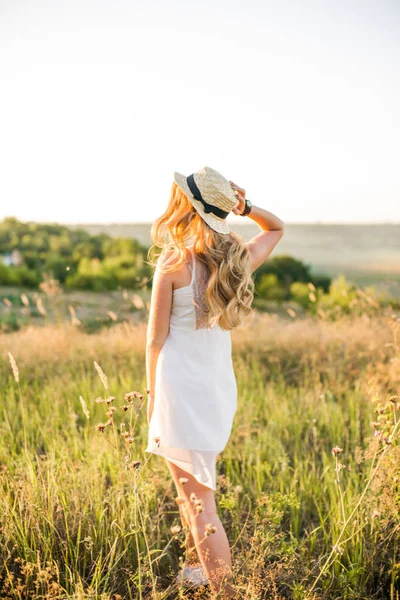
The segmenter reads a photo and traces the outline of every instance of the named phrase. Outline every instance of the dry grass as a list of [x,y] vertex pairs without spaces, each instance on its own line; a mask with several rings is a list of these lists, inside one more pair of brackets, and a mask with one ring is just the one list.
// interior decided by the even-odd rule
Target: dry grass
[[[232,333],[234,363],[239,392],[238,410],[229,444],[219,458],[217,503],[231,543],[238,599],[399,599],[400,461],[398,438],[400,407],[397,397],[400,378],[399,321],[396,315],[349,317],[333,322],[308,318],[287,320],[255,312],[247,327]],[[186,595],[172,583],[184,551],[184,530],[178,530],[179,514],[174,487],[162,459],[144,453],[147,431],[145,411],[145,325],[121,324],[90,336],[71,325],[32,327],[0,337],[1,416],[0,421],[0,598],[102,598],[207,598],[207,590]]]

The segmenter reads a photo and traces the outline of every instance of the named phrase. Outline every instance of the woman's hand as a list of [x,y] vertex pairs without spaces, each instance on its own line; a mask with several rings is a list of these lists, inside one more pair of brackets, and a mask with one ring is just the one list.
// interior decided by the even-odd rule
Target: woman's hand
[[236,205],[232,210],[232,211],[235,215],[239,215],[244,211],[245,205],[245,201],[246,193],[244,189],[238,186],[231,181],[229,181],[230,184],[238,200],[238,201]]

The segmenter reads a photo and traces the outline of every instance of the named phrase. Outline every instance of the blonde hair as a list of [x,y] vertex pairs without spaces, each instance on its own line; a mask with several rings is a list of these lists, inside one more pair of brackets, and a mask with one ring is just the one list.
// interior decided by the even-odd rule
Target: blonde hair
[[155,267],[160,256],[170,251],[167,264],[165,260],[160,268],[161,272],[166,273],[179,269],[186,260],[186,243],[189,238],[193,238],[193,248],[197,259],[207,266],[210,274],[206,288],[205,299],[208,309],[208,319],[211,326],[218,324],[223,330],[230,330],[242,325],[246,316],[250,313],[254,294],[254,282],[251,275],[249,251],[242,238],[235,232],[221,234],[212,229],[201,217],[178,185],[173,181],[169,202],[166,211],[152,224],[151,233],[153,244],[149,251],[149,256],[154,246],[161,248],[161,253],[153,255],[154,261],[150,256],[150,264]]

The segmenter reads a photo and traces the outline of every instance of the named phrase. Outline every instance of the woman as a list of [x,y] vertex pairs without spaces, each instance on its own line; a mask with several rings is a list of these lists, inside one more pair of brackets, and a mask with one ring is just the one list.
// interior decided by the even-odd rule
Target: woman
[[[230,331],[241,325],[251,310],[254,287],[251,273],[264,262],[283,235],[283,222],[270,212],[255,206],[246,198],[244,190],[208,166],[187,177],[175,172],[169,203],[165,213],[154,222],[151,233],[155,245],[162,249],[157,261],[154,276],[147,333],[146,360],[147,386],[149,390],[147,415],[149,426],[147,451],[164,456],[178,493],[177,499],[182,525],[189,528],[188,553],[197,554],[198,569],[186,568],[177,579],[209,584],[219,598],[231,598],[234,594],[230,548],[226,534],[217,514],[214,493],[216,489],[216,457],[225,447],[230,435],[237,402],[237,390],[232,361]],[[246,215],[260,226],[262,231],[247,243],[229,229],[225,218],[231,211],[236,215]]]

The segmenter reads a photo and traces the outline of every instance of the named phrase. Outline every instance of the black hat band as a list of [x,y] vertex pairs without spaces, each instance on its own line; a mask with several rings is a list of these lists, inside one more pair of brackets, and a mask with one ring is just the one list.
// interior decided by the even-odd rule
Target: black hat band
[[229,212],[224,211],[215,206],[207,203],[203,198],[198,187],[195,182],[194,177],[194,173],[186,178],[188,186],[194,198],[199,201],[203,203],[205,213],[213,213],[220,218],[224,219],[228,216]]

